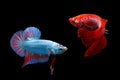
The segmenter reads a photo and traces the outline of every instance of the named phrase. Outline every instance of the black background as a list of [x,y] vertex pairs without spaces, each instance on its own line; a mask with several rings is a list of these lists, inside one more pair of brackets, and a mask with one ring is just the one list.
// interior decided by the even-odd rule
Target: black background
[[[109,77],[107,78],[112,77],[112,71],[114,71],[113,64],[113,52],[112,33],[113,33],[112,29],[113,25],[112,10],[113,3],[109,0],[66,0],[62,1],[58,0],[54,1],[50,1],[44,0],[44,2],[40,1],[41,2],[8,2],[3,5],[1,10],[1,24],[3,24],[1,27],[1,32],[0,34],[1,38],[0,42],[1,46],[0,63],[1,71],[0,69],[1,78],[0,80],[3,80],[7,78],[11,79],[20,80],[25,80],[23,79],[30,80],[62,80],[67,79],[78,80],[83,78],[87,78],[91,79],[96,77],[100,78]],[[15,32],[19,30],[23,30],[27,27],[29,27],[30,26],[34,26],[40,29],[41,30],[42,34],[41,38],[52,40],[60,43],[68,47],[68,49],[64,54],[55,56],[57,57],[57,59],[55,64],[55,68],[54,75],[52,76],[50,75],[50,71],[49,67],[50,65],[50,61],[46,63],[40,63],[32,65],[29,65],[23,68],[21,68],[23,61],[24,58],[22,58],[15,54],[15,52],[11,49],[10,44],[10,39]],[[77,28],[74,27],[69,23],[68,18],[78,15],[83,13],[93,13],[98,15],[108,20],[108,22],[105,28],[109,30],[109,34],[105,35],[108,41],[106,48],[99,54],[96,56],[89,58],[84,58],[83,56],[86,49],[79,39],[77,37]]]

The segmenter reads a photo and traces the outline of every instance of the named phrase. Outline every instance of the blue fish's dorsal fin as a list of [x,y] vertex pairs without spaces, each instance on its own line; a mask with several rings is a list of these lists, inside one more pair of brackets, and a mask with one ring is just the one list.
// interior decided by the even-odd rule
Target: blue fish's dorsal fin
[[29,38],[38,39],[41,37],[41,33],[39,29],[35,27],[29,27],[25,29],[24,32],[24,38],[27,39]]
[[49,57],[49,55],[42,55],[35,53],[37,54],[33,54],[28,52],[27,54],[26,52],[26,55],[24,59],[24,63],[23,63],[22,67],[24,67],[29,64],[43,63],[48,61]]

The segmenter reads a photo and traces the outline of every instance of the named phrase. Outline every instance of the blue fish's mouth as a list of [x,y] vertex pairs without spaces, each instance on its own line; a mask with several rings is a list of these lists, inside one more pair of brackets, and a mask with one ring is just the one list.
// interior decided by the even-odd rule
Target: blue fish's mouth
[[68,48],[64,46],[65,47],[59,48],[63,51],[60,53],[63,53],[68,50]]
[[67,47],[63,47],[64,51],[67,51],[69,49]]

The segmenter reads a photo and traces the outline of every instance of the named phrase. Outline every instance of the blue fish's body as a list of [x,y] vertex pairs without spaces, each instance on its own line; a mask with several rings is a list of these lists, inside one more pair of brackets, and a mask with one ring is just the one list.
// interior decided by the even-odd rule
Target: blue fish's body
[[16,53],[18,55],[25,58],[24,59],[23,67],[29,64],[33,64],[43,62],[47,62],[49,59],[50,54],[57,55],[55,54],[60,54],[64,53],[67,49],[68,48],[56,42],[50,40],[40,39],[41,35],[41,32],[39,31],[40,30],[34,27],[29,27],[27,28],[23,31],[17,31],[13,36],[11,39],[10,44],[12,48]]
[[[59,54],[63,53],[62,48],[67,48],[55,42],[49,40],[39,39],[32,39],[30,40],[24,41],[22,46],[25,48],[23,49],[32,53],[32,54],[37,53],[41,55],[48,54]],[[58,50],[58,48],[59,48],[59,49]]]

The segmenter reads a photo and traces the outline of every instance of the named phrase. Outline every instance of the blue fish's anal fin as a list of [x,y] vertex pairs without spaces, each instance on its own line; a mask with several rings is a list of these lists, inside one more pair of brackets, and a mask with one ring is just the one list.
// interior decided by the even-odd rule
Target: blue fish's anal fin
[[43,63],[48,61],[49,57],[48,55],[40,55],[36,53],[37,54],[27,53],[26,57],[24,58],[24,62],[22,66],[23,67],[29,64],[30,64]]

